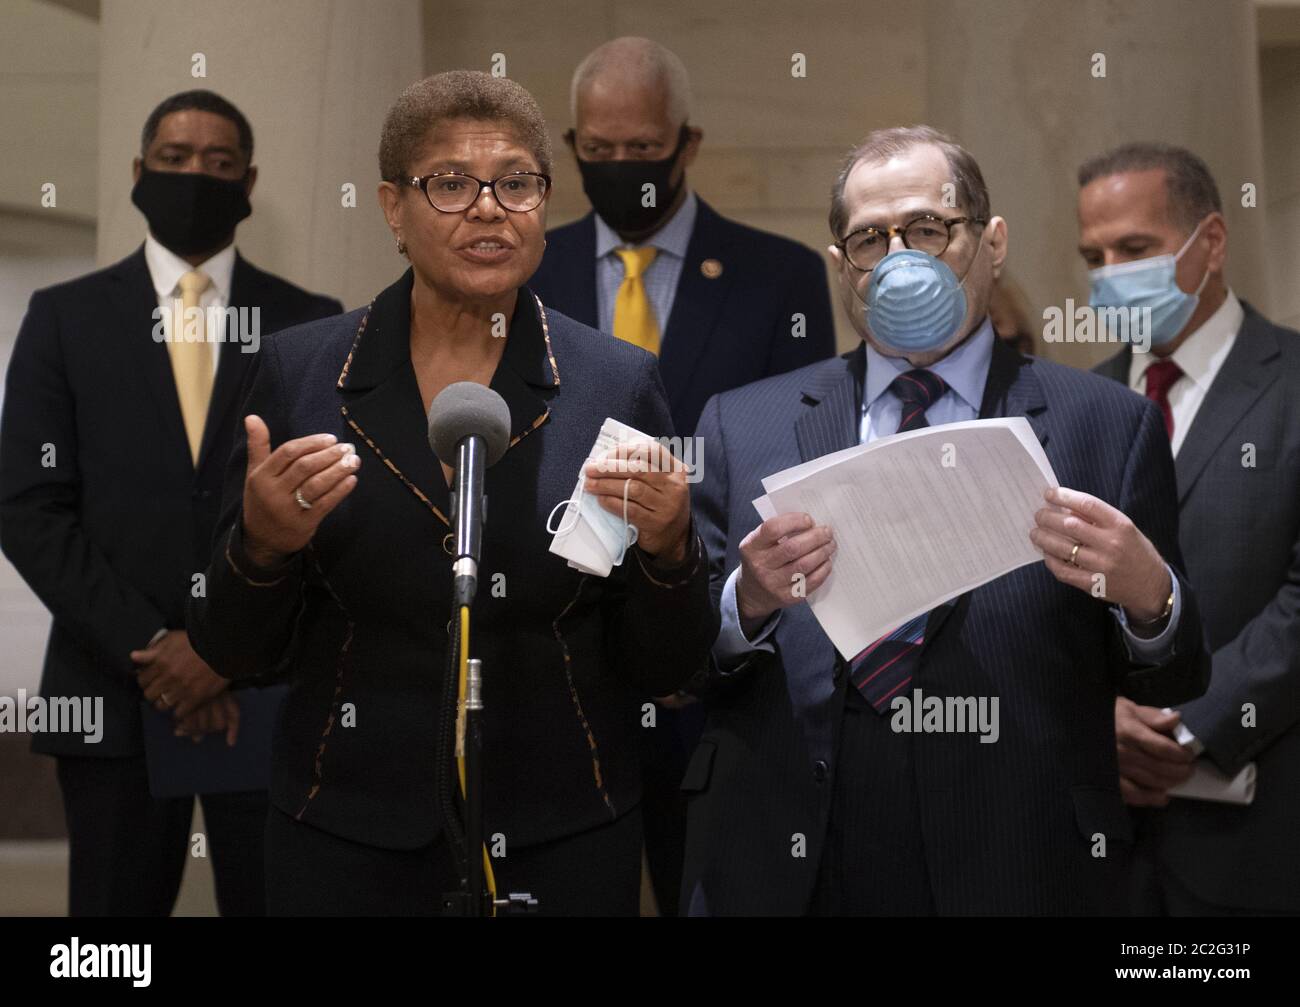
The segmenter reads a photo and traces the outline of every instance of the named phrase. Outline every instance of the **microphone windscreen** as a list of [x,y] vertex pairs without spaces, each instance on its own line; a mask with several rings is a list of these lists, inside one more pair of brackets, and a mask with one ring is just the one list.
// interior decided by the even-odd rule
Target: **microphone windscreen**
[[500,395],[484,385],[467,381],[450,384],[434,398],[428,414],[428,438],[431,447],[443,463],[454,464],[458,443],[467,436],[476,435],[484,440],[488,467],[495,464],[505,452],[509,444],[511,419],[508,406]]

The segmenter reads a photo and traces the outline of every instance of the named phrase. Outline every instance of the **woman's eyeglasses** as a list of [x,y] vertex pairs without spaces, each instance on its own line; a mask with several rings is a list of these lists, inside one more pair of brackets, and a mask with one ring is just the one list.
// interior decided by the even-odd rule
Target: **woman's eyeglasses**
[[432,208],[441,212],[454,213],[465,211],[479,199],[484,189],[490,189],[497,203],[510,212],[526,212],[536,208],[544,201],[552,182],[548,175],[535,172],[513,172],[487,181],[461,172],[441,172],[417,177],[409,176],[394,181],[421,189]]

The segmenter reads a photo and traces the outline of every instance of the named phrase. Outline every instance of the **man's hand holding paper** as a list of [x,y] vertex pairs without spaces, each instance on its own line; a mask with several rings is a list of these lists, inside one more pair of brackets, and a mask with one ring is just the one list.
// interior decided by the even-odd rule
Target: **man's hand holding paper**
[[1061,487],[1027,420],[1017,417],[947,424],[880,439],[774,474],[763,481],[767,495],[754,502],[765,522],[743,541],[735,598],[745,634],[755,632],[773,612],[807,598],[815,616],[842,655],[849,657],[907,620],[1010,571],[1041,558],[1059,581],[1122,608],[1135,624],[1158,627],[1168,613],[1171,575],[1154,546],[1123,513],[1096,497]]
[[1043,553],[1048,570],[1061,582],[1092,594],[1100,586],[1099,596],[1123,607],[1129,619],[1141,623],[1156,623],[1164,613],[1173,587],[1169,571],[1152,543],[1122,512],[1092,495],[1057,486],[1045,494],[1048,505],[1035,513],[1036,527],[1030,531],[1030,539]]
[[824,525],[817,525],[807,513],[788,513],[769,518],[747,535],[740,544],[741,566],[736,585],[736,600],[742,631],[752,637],[772,613],[797,603],[819,588],[830,577],[831,561],[837,547],[831,529]]

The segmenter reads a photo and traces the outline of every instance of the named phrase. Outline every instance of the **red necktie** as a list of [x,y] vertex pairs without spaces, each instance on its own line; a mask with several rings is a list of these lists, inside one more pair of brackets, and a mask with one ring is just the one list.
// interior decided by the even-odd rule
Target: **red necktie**
[[1163,415],[1168,436],[1172,441],[1174,427],[1172,413],[1168,397],[1168,391],[1183,374],[1179,365],[1170,359],[1154,361],[1146,370],[1145,395],[1159,406]]

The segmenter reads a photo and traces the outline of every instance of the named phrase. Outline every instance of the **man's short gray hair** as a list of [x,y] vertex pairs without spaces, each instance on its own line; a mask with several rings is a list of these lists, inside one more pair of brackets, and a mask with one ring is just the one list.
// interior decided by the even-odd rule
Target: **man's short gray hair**
[[580,62],[573,75],[570,92],[570,119],[576,126],[578,98],[595,79],[611,72],[617,73],[623,81],[645,88],[662,88],[666,99],[668,115],[673,124],[679,126],[687,121],[691,106],[691,94],[689,77],[685,66],[677,55],[659,43],[645,37],[625,36],[607,42],[591,52]]
[[958,206],[965,215],[984,220],[989,219],[990,209],[989,193],[978,164],[972,155],[950,136],[928,125],[915,125],[906,127],[893,127],[874,130],[847,155],[832,187],[829,220],[831,230],[836,239],[844,238],[842,230],[847,224],[848,211],[844,204],[844,191],[849,176],[857,163],[883,161],[918,146],[935,146],[944,154],[952,176]]
[[1078,170],[1078,183],[1081,188],[1099,178],[1122,173],[1160,169],[1164,171],[1167,201],[1171,222],[1189,232],[1211,212],[1222,212],[1222,204],[1216,183],[1204,161],[1192,152],[1182,147],[1151,142],[1132,142],[1085,160]]
[[379,149],[379,166],[382,179],[393,181],[408,174],[414,161],[433,130],[445,121],[464,119],[496,122],[514,130],[520,141],[534,156],[542,173],[549,175],[551,170],[551,147],[545,120],[536,101],[528,91],[515,82],[480,71],[452,70],[428,77],[407,87],[390,107],[383,124]]

